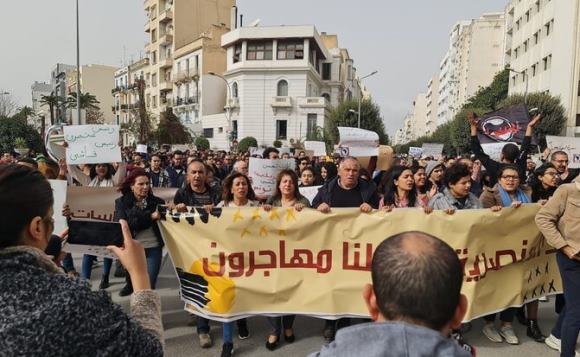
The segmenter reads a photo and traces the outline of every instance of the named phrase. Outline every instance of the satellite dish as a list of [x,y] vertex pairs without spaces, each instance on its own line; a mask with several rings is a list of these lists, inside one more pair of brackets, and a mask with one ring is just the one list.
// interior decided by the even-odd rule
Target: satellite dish
[[252,22],[249,26],[250,27],[258,27],[261,21],[260,19],[256,19],[256,20]]

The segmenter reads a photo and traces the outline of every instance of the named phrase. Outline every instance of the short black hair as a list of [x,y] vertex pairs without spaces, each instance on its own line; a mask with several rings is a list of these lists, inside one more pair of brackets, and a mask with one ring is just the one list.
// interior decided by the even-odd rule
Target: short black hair
[[556,151],[552,153],[550,157],[550,161],[554,161],[556,158],[556,156],[558,156],[562,155],[568,157],[568,154],[564,151]]
[[271,152],[274,152],[279,154],[279,150],[273,147],[269,147],[265,149],[262,156],[264,159],[268,159]]
[[25,163],[31,165],[36,169],[38,169],[38,165],[37,161],[31,158],[27,157],[22,157],[24,158],[19,158],[17,162],[20,163]]
[[174,151],[172,157],[174,157],[176,155],[183,155],[185,154],[181,151],[179,150],[175,150],[177,151]]
[[514,162],[518,157],[520,153],[520,151],[516,144],[508,143],[502,148],[502,152],[503,156],[507,161]]
[[7,165],[0,165],[0,249],[17,245],[21,235],[29,223],[36,217],[40,217],[45,218],[53,204],[53,193],[50,184],[40,171],[29,168],[25,166],[13,164]]
[[[435,330],[440,330],[451,321],[459,304],[463,279],[463,272],[461,264],[454,250],[446,243],[436,237],[422,232],[412,231],[398,234],[385,239],[377,248],[374,253],[372,263],[372,280],[379,310],[387,320],[401,320],[423,325]],[[413,247],[406,247],[406,242],[410,239],[418,239],[423,246],[420,250]]]
[[448,188],[450,184],[455,184],[464,177],[471,177],[471,173],[468,166],[460,162],[457,162],[446,169],[445,174],[445,183]]

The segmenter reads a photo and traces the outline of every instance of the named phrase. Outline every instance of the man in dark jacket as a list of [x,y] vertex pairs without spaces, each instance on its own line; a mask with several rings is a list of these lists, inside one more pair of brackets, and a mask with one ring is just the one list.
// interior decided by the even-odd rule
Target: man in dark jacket
[[169,177],[170,183],[170,187],[179,188],[183,187],[186,174],[186,169],[184,164],[185,158],[184,154],[178,150],[173,153],[171,165],[166,168]]
[[[329,213],[331,208],[350,208],[359,207],[362,212],[368,213],[379,207],[379,197],[374,183],[361,180],[359,178],[360,165],[357,159],[352,157],[346,157],[340,162],[337,177],[331,180],[322,186],[313,200],[312,207],[324,213]],[[334,338],[336,329],[349,325],[349,319],[339,319],[337,323],[335,320],[326,320],[323,336],[327,342],[331,342]]]
[[[457,255],[449,245],[433,236],[419,232],[406,232],[387,238],[377,248],[372,259],[372,283],[365,286],[363,296],[373,323],[360,324],[340,330],[337,334],[335,341],[309,357],[350,356],[448,356],[467,357],[472,355],[463,349],[453,340],[448,337],[451,329],[459,327],[467,309],[467,298],[460,293],[463,280],[463,270]],[[409,275],[415,277],[414,281],[408,280]]]
[[498,173],[502,167],[509,164],[517,166],[521,177],[525,177],[527,162],[527,157],[531,142],[534,127],[541,119],[541,114],[536,115],[528,124],[520,150],[514,143],[509,143],[504,146],[501,153],[500,162],[493,160],[484,152],[477,135],[477,117],[474,112],[469,112],[468,117],[470,125],[470,132],[471,138],[470,143],[472,152],[485,168],[490,177],[490,183],[493,187],[498,181]]

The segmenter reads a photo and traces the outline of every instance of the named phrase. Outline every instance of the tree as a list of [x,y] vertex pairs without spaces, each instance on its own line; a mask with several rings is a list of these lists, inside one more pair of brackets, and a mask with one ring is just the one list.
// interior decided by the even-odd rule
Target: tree
[[0,92],[0,117],[11,117],[15,112],[17,108],[17,105],[11,94],[7,92],[1,91]]
[[[99,105],[100,103],[97,99],[95,95],[93,95],[88,92],[84,93],[81,93],[80,102],[80,109],[90,110],[88,109],[98,110],[100,109]],[[67,108],[77,108],[77,93],[71,93],[67,99]]]
[[26,106],[19,108],[17,113],[14,116],[15,118],[24,122],[27,122],[29,117],[34,116],[35,114],[32,108],[27,106]]
[[257,147],[258,145],[257,140],[253,137],[246,137],[241,140],[240,141],[238,145],[238,152],[239,152],[243,153],[248,151],[250,147]]
[[196,145],[197,150],[209,150],[210,146],[210,143],[208,139],[204,137],[196,137],[194,143],[195,147]]
[[[538,108],[538,112],[542,114],[542,120],[534,129],[535,135],[541,147],[545,147],[545,135],[562,135],[565,129],[567,120],[565,113],[565,109],[561,103],[560,99],[549,94],[540,92],[534,92],[527,95],[527,106],[529,109]],[[509,97],[502,101],[501,106],[507,106],[524,103],[524,96],[520,94],[509,96]]]
[[50,115],[50,122],[51,126],[55,124],[55,107],[58,107],[61,103],[65,102],[63,98],[59,96],[50,94],[52,95],[45,95],[41,96],[41,98],[40,103],[49,107]]
[[187,144],[192,142],[192,138],[191,134],[188,130],[182,123],[178,117],[174,114],[171,108],[167,108],[165,112],[161,114],[158,128],[154,136],[156,137],[159,144]]
[[282,146],[282,142],[280,140],[276,140],[273,142],[273,146],[276,148],[281,148]]
[[[332,110],[325,125],[325,137],[328,145],[333,145],[339,142],[338,127],[357,127],[358,122],[358,118],[357,114],[351,111],[358,111],[358,101],[354,100],[345,101]],[[380,144],[388,144],[388,136],[385,131],[383,120],[380,113],[380,108],[370,100],[366,99],[361,101],[361,129],[364,129],[376,132],[379,137]]]
[[28,148],[40,153],[43,149],[43,141],[36,129],[21,120],[15,116],[10,117],[3,117],[0,121],[0,152],[11,152],[15,147],[16,138],[23,138],[26,142]]
[[489,86],[479,89],[474,96],[467,100],[463,107],[466,108],[481,108],[488,112],[496,111],[502,107],[501,102],[508,96],[509,82],[509,69],[505,69],[502,71],[497,73]]
[[97,109],[91,109],[93,108],[86,110],[86,124],[104,124],[104,113],[101,111]]

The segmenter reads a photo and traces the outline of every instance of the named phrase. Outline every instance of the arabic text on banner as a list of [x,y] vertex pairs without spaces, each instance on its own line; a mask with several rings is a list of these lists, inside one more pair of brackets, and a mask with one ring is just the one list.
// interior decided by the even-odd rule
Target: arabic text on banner
[[465,278],[462,292],[470,301],[465,321],[561,291],[561,283],[553,249],[547,245],[534,223],[534,217],[540,206],[530,203],[517,209],[505,209],[497,213],[486,210],[464,210],[450,216],[438,211],[426,216],[420,209],[401,209],[388,213],[381,211],[363,215],[358,209],[334,209],[326,215],[308,208],[298,212],[291,208],[274,208],[269,212],[256,208],[214,210],[210,216],[200,209],[184,215],[169,215],[160,221],[160,228],[180,281],[182,298],[191,312],[217,320],[232,320],[250,315],[287,314],[301,314],[330,318],[366,316],[367,312],[361,296],[363,285],[369,281],[373,250],[388,236],[406,231],[423,231],[442,238],[455,249],[463,266]]
[[119,139],[119,126],[115,125],[74,125],[64,127],[64,138],[68,146],[66,150],[66,162],[70,165],[121,162],[121,151],[118,145]]

